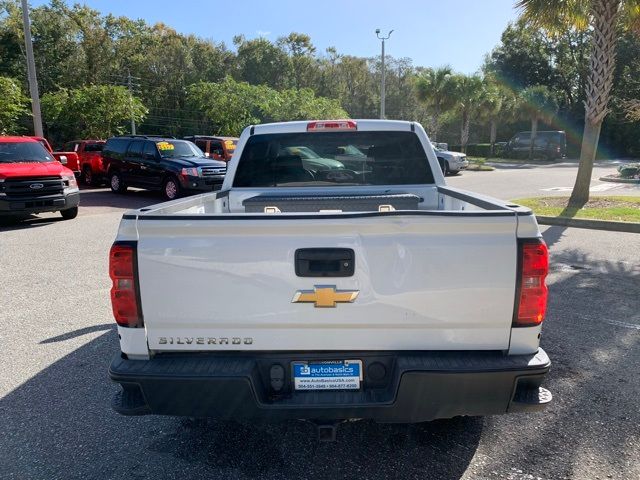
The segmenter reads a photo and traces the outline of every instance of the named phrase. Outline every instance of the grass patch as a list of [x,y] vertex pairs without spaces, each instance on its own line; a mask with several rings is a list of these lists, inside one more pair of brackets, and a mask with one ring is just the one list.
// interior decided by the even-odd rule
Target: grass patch
[[477,163],[478,162],[487,162],[499,164],[536,164],[545,165],[552,164],[555,162],[551,160],[534,159],[530,161],[528,158],[517,158],[488,157],[484,157],[466,156],[470,163],[471,162]]
[[479,157],[466,157],[469,161],[469,165],[466,170],[475,171],[492,171],[496,168],[485,164],[486,161],[487,160]]
[[495,167],[490,166],[471,162],[470,161],[469,165],[466,170],[471,171],[491,171],[495,170]]
[[599,196],[592,197],[586,205],[579,209],[567,207],[568,197],[546,197],[526,198],[513,200],[513,202],[531,208],[536,215],[549,216],[555,217],[555,216],[601,220],[635,222],[640,222],[640,197],[634,196]]

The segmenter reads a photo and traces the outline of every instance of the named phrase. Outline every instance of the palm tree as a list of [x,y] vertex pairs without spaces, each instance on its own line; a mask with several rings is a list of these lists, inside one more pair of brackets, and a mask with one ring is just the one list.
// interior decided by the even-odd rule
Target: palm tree
[[455,107],[461,115],[461,148],[462,152],[466,152],[467,141],[468,142],[470,122],[471,117],[479,107],[483,86],[483,81],[481,77],[477,75],[466,75],[460,74],[454,76],[455,90]]
[[497,129],[498,123],[505,112],[509,107],[508,90],[500,87],[491,77],[484,77],[483,86],[478,105],[477,117],[479,121],[490,124],[490,156],[494,156],[495,152],[495,145],[497,134]]
[[440,116],[451,109],[454,106],[455,100],[454,96],[455,88],[453,81],[452,69],[448,66],[444,66],[436,69],[425,69],[422,73],[416,80],[415,86],[417,99],[430,110],[432,118],[431,136],[433,141],[437,141],[437,138],[440,125]]
[[531,130],[529,152],[529,161],[533,158],[534,145],[537,134],[538,123],[540,120],[548,122],[554,117],[558,109],[558,103],[555,96],[548,87],[541,85],[537,85],[524,89],[520,94],[520,105],[523,116],[531,120]]
[[640,20],[640,0],[517,0],[516,5],[522,10],[524,18],[532,24],[554,32],[570,28],[590,29],[591,35],[591,49],[589,71],[586,88],[585,113],[585,122],[580,155],[580,161],[575,183],[569,202],[569,206],[581,208],[588,200],[590,182],[602,124],[609,111],[609,103],[615,65],[615,49],[620,30],[626,28],[638,28]]

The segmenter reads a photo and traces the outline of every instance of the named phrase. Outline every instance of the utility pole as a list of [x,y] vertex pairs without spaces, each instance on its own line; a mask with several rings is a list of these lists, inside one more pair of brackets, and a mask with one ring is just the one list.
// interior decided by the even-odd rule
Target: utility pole
[[34,135],[43,137],[43,130],[40,105],[35,63],[32,42],[28,7],[27,0],[22,0],[23,27],[24,31],[25,43],[27,60],[28,80],[31,98],[34,130]]
[[381,31],[380,29],[376,29],[376,34],[378,39],[382,40],[381,57],[381,94],[380,117],[381,119],[385,119],[385,40],[388,40],[394,30],[389,31],[386,37],[380,35]]
[[[132,77],[128,68],[127,70],[127,77],[128,75],[127,83],[129,91],[130,108],[131,122],[131,134],[134,135],[136,134],[136,126],[134,117],[133,112],[133,86]],[[27,0],[22,0],[25,1]]]

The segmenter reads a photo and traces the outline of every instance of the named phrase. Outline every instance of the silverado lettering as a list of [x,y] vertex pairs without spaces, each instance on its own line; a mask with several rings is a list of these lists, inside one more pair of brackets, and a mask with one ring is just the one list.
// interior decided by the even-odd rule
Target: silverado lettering
[[[205,338],[203,337],[196,338],[190,337],[158,337],[158,344],[163,345],[189,345],[193,344],[202,345],[206,344],[211,345],[225,345],[229,344],[229,339],[224,337],[220,338],[210,337]],[[232,337],[230,342],[234,345],[241,345],[239,344],[249,345],[253,345],[253,338],[249,337],[239,338],[241,337]]]

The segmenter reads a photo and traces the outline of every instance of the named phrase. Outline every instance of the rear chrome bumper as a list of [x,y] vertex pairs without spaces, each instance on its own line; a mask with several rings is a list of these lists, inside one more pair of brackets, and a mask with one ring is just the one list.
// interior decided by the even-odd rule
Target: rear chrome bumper
[[[126,360],[119,355],[112,361],[109,371],[110,377],[124,388],[114,397],[113,408],[123,415],[159,414],[232,419],[258,419],[277,420],[292,419],[333,420],[355,418],[373,419],[382,422],[409,423],[465,415],[481,415],[540,410],[551,401],[551,394],[540,386],[550,367],[549,357],[540,349],[535,355],[506,356],[498,352],[353,352],[236,354],[174,354],[157,356],[150,360]],[[302,360],[345,359],[362,359],[364,375],[363,386],[359,391],[293,391],[291,384],[290,362]],[[286,372],[284,387],[278,393],[271,387],[270,370],[275,363],[283,366]]]

